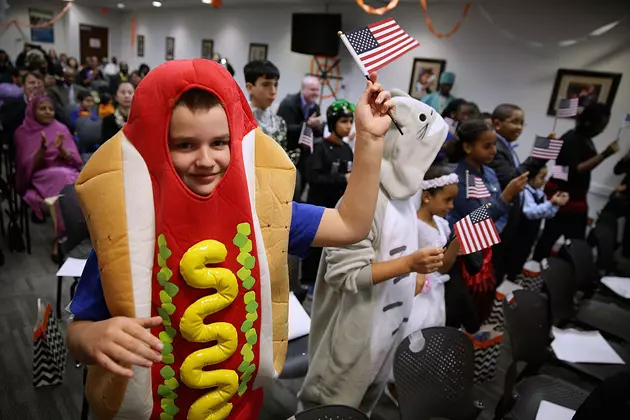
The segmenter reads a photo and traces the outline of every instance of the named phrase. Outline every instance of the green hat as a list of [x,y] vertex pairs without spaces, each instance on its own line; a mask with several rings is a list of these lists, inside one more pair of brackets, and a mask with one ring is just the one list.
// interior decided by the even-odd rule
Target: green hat
[[453,85],[455,81],[455,74],[451,72],[443,72],[440,77],[440,79],[439,83],[442,84],[448,84]]

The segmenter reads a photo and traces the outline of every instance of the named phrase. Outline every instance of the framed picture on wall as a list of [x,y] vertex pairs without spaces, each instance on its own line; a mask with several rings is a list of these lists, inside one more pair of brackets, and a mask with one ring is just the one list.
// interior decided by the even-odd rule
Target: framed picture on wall
[[423,98],[426,95],[435,92],[437,89],[441,73],[445,71],[446,65],[446,60],[419,58],[415,58],[413,63],[412,74],[408,93],[413,97],[419,100]]
[[249,49],[249,62],[257,60],[267,60],[268,49],[268,45],[266,44],[251,43]]
[[175,38],[173,37],[166,37],[165,50],[165,60],[173,60],[174,58]]
[[566,99],[579,98],[579,104],[578,112],[581,112],[584,107],[593,103],[603,103],[612,107],[620,82],[622,74],[618,73],[610,73],[580,70],[559,69],[556,78],[547,111],[547,115],[555,116],[558,104],[561,99]]
[[145,39],[144,35],[137,35],[137,56],[140,57],[144,57]]
[[204,39],[203,41],[202,39],[201,54],[201,58],[212,59],[213,53],[213,40]]

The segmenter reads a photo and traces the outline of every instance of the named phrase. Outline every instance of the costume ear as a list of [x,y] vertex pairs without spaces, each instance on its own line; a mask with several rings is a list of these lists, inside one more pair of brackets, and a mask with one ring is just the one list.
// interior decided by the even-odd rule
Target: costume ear
[[405,97],[412,98],[409,94],[399,89],[395,88],[391,90],[391,93],[392,97]]

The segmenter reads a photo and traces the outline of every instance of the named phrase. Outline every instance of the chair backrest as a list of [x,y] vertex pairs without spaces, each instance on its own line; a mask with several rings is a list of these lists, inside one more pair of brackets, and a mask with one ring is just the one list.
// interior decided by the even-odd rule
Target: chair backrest
[[369,420],[368,416],[355,408],[341,405],[330,405],[313,408],[294,415],[295,420]]
[[77,119],[76,124],[76,130],[78,141],[78,147],[81,152],[89,152],[95,150],[102,142],[102,119],[94,120],[88,117],[82,117]]
[[547,348],[550,342],[549,333],[551,328],[547,301],[542,295],[530,290],[515,290],[510,300],[504,299],[503,308],[506,326],[511,345],[512,358],[515,363],[520,361],[533,364],[542,363],[547,357]]
[[573,420],[607,419],[618,418],[624,412],[628,413],[630,406],[630,376],[630,371],[625,371],[608,378],[597,387],[587,398],[578,409],[573,417]]
[[586,241],[577,239],[572,239],[568,248],[571,260],[575,268],[575,277],[577,281],[578,290],[585,291],[590,291],[595,288],[600,280],[600,277],[596,265],[595,265],[593,253],[591,248]]
[[432,327],[413,333],[400,344],[395,355],[394,372],[396,390],[402,420],[417,420],[443,417],[455,420],[476,418],[483,407],[474,403],[472,396],[474,365],[474,351],[472,341],[465,333],[450,327]]
[[59,206],[66,230],[66,240],[64,243],[64,248],[67,253],[84,240],[89,238],[89,231],[75,190],[74,183],[66,186],[61,190],[59,200]]
[[605,273],[607,274],[613,271],[615,267],[615,253],[617,245],[617,220],[615,219],[609,223],[599,220],[593,232],[596,238],[597,252],[597,267]]
[[549,267],[542,274],[549,297],[549,304],[551,317],[553,326],[572,319],[576,311],[573,299],[577,289],[577,282],[575,279],[575,271],[574,267],[571,263],[556,257],[551,257],[548,259]]

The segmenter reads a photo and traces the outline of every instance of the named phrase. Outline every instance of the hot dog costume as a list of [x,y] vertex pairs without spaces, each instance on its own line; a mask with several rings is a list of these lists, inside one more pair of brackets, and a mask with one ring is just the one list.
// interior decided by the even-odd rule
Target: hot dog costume
[[[160,315],[164,323],[150,331],[164,343],[163,362],[154,364],[151,369],[133,367],[134,377],[129,379],[111,374],[98,366],[90,366],[86,391],[92,412],[100,419],[256,419],[262,403],[262,386],[280,372],[284,362],[287,341],[288,295],[287,249],[295,176],[294,167],[280,146],[258,128],[245,98],[230,74],[210,60],[170,61],[150,72],[137,88],[129,119],[123,130],[100,147],[83,169],[76,186],[99,262],[104,296],[111,315],[142,318]],[[229,124],[231,160],[225,175],[209,197],[200,197],[190,191],[178,177],[171,162],[168,146],[168,129],[172,108],[183,92],[194,87],[208,90],[219,98],[226,112]]]
[[356,244],[341,248],[325,248],[320,264],[315,288],[309,339],[309,369],[299,397],[305,409],[315,405],[342,404],[356,407],[368,412],[374,407],[390,375],[394,352],[404,336],[404,331],[413,307],[416,280],[414,272],[373,286],[371,263],[389,261],[419,250],[415,196],[418,192],[426,171],[434,160],[447,135],[448,126],[435,110],[399,91],[392,91],[397,118],[405,135],[400,135],[393,124],[386,135],[381,171],[380,189],[372,228],[366,239]]

